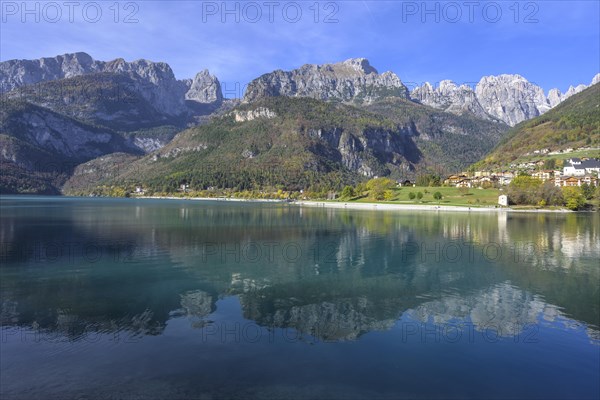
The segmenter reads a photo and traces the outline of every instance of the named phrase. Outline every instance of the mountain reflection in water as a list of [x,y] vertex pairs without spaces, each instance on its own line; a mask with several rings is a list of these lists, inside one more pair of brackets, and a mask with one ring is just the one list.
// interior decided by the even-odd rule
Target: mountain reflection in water
[[36,207],[33,199],[13,204],[4,200],[0,236],[3,245],[2,326],[34,326],[76,336],[78,331],[94,329],[104,332],[127,330],[139,334],[159,335],[170,317],[184,315],[205,319],[216,310],[217,299],[238,295],[244,317],[266,327],[292,328],[330,340],[355,340],[368,331],[390,329],[404,313],[422,322],[442,323],[469,320],[476,328],[492,324],[505,334],[518,331],[518,326],[560,319],[572,319],[587,325],[595,338],[599,324],[597,296],[599,271],[593,256],[599,254],[598,215],[564,214],[510,215],[418,214],[309,209],[278,205],[230,205],[211,203],[118,201],[114,204],[72,200],[76,206],[63,199],[48,202],[54,207],[52,214]]
[[333,398],[496,397],[592,398],[600,396],[597,379],[600,373],[599,214],[438,213],[388,212],[305,208],[284,204],[62,198],[2,197],[0,221],[0,282],[2,338],[1,397],[29,399],[36,398]]

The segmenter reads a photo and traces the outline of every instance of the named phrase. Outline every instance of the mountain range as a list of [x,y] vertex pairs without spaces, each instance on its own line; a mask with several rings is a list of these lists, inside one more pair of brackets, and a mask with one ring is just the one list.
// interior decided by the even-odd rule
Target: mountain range
[[309,97],[326,101],[352,102],[356,104],[372,102],[385,97],[391,97],[409,98],[408,90],[397,75],[391,72],[378,73],[376,69],[371,66],[368,60],[361,58],[351,59],[336,64],[314,65],[308,64],[292,71],[285,71],[279,70],[266,74],[250,82],[244,96],[244,102],[251,102],[263,97],[279,96],[298,97]]
[[[95,60],[83,52],[36,60],[11,60],[0,63],[0,83],[3,107],[0,113],[0,156],[4,173],[0,185],[1,192],[60,193],[65,187],[73,191],[90,189],[91,185],[132,183],[172,188],[184,181],[203,186],[254,188],[270,185],[287,185],[298,189],[312,185],[334,186],[376,176],[409,177],[426,170],[450,171],[460,169],[481,159],[503,139],[511,126],[543,114],[586,87],[580,84],[563,95],[554,88],[546,97],[542,89],[515,74],[483,77],[474,89],[443,80],[437,88],[428,83],[411,91],[394,72],[379,73],[365,58],[350,59],[339,63],[320,65],[305,65],[293,71],[278,70],[263,75],[250,82],[243,99],[223,99],[219,79],[205,69],[192,79],[177,80],[168,64],[140,60],[129,62],[119,59],[107,62]],[[283,174],[278,179],[263,176],[267,165]],[[109,165],[119,159],[117,171]]]
[[478,169],[488,169],[505,167],[522,156],[546,149],[555,151],[560,150],[596,146],[600,145],[600,85],[596,84],[578,93],[573,95],[548,112],[536,118],[522,122],[507,132],[495,149],[476,165]]
[[559,89],[551,89],[546,97],[542,88],[528,81],[520,75],[510,75],[504,74],[497,76],[484,76],[476,85],[474,90],[468,85],[457,85],[449,80],[444,80],[435,88],[428,82],[412,91],[411,98],[424,104],[456,114],[470,112],[482,118],[492,119],[498,119],[511,126],[523,121],[536,117],[546,112],[571,96],[584,90],[588,87],[600,82],[600,73],[595,76],[589,86],[582,84],[575,87],[571,86],[565,94],[561,93]]
[[168,64],[161,62],[152,62],[145,60],[140,60],[128,62],[122,59],[117,59],[107,62],[95,60],[86,53],[79,52],[71,54],[60,55],[52,58],[43,58],[36,60],[11,60],[0,63],[0,87],[3,93],[7,93],[21,87],[48,81],[55,81],[85,75],[102,73],[117,74],[128,77],[132,88],[123,85],[122,89],[128,88],[137,92],[154,107],[162,113],[175,116],[181,115],[189,111],[186,106],[186,100],[204,104],[211,104],[221,102],[223,98],[219,81],[206,70],[201,71],[192,79],[176,80],[173,72]]

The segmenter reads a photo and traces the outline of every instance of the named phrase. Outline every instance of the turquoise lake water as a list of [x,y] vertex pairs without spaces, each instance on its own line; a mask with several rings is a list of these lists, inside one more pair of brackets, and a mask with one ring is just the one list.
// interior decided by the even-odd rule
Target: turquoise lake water
[[600,398],[600,218],[599,213],[531,214],[333,210],[283,204],[116,199],[4,196],[0,198],[1,397],[21,399],[118,399],[304,398],[335,399],[462,398]]

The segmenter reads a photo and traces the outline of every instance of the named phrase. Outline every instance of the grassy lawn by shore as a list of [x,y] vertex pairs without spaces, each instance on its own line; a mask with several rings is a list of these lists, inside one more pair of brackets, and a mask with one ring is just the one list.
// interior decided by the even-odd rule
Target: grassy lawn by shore
[[[451,187],[405,187],[392,189],[394,195],[391,199],[383,201],[376,201],[368,197],[362,197],[344,201],[369,203],[376,202],[380,203],[399,204],[432,205],[442,205],[465,206],[475,207],[479,206],[492,207],[498,205],[498,196],[504,192],[497,189],[478,189],[469,188],[468,190]],[[416,198],[410,200],[409,193],[413,192],[416,196],[419,191],[424,195],[420,200]],[[443,198],[439,201],[434,198],[434,192],[440,192]]]

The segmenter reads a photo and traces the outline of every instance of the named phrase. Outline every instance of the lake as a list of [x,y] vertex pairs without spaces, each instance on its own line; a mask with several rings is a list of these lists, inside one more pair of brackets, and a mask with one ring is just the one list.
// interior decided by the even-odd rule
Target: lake
[[305,398],[332,399],[464,398],[600,398],[600,218],[598,213],[451,213],[328,209],[268,203],[4,196],[0,198],[1,316],[1,397],[20,399],[120,399]]

